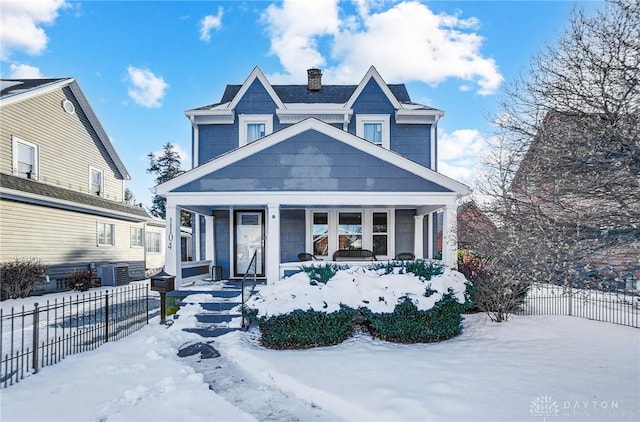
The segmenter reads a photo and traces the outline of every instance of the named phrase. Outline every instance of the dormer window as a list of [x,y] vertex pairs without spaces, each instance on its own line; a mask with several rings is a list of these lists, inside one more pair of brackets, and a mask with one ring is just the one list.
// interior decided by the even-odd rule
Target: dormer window
[[103,196],[104,186],[104,182],[103,171],[93,168],[89,168],[90,177],[90,188],[89,193],[93,195],[99,196]]
[[273,115],[243,115],[245,114],[239,116],[239,147],[248,144],[268,135],[273,132]]
[[364,115],[358,114],[356,117],[356,135],[367,140],[372,143],[376,144],[388,149],[390,148],[390,120],[389,115]]
[[13,163],[14,173],[19,177],[31,179],[37,179],[38,169],[38,146],[36,145],[13,136],[12,138],[13,144]]

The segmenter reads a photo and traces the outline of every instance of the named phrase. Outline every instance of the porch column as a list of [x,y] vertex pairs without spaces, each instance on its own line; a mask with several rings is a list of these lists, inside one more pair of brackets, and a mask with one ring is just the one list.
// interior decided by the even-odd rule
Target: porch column
[[201,250],[200,226],[200,214],[196,213],[192,213],[192,237],[194,240],[194,249],[193,257],[194,261],[202,261]]
[[443,261],[448,267],[456,269],[457,267],[457,208],[456,203],[445,205],[443,216]]
[[428,213],[428,221],[427,234],[428,240],[427,247],[428,249],[427,254],[427,258],[432,259],[434,258],[434,219],[435,213]]
[[423,241],[423,235],[424,215],[418,215],[414,217],[414,253],[417,258],[424,258]]
[[267,226],[266,265],[266,275],[267,283],[274,283],[279,280],[280,250],[280,213],[279,204],[268,204],[267,217]]
[[180,208],[171,204],[167,201],[165,217],[165,272],[176,276],[176,289],[180,288],[181,284],[181,258],[180,249],[181,245],[180,236]]
[[215,265],[215,255],[214,232],[214,216],[205,215],[205,259],[212,261],[213,265]]

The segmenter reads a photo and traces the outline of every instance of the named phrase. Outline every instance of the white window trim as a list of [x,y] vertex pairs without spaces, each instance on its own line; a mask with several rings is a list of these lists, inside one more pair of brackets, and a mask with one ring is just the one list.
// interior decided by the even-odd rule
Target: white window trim
[[94,171],[100,173],[101,175],[101,180],[100,193],[99,197],[105,197],[104,184],[105,183],[104,176],[104,171],[100,169],[93,167],[89,166],[88,171],[88,185],[89,183],[88,193],[92,195],[94,194],[91,188],[92,186],[92,174]]
[[328,213],[329,240],[328,244],[329,250],[329,255],[324,259],[331,260],[333,253],[338,249],[338,219],[339,213],[348,213],[353,212],[362,214],[362,223],[363,237],[362,239],[363,249],[373,250],[373,213],[387,213],[387,223],[388,227],[387,236],[387,255],[375,256],[379,260],[383,260],[392,259],[395,255],[395,209],[391,208],[357,208],[323,209],[306,209],[306,251],[313,251],[313,213]]
[[12,134],[12,159],[13,171],[14,175],[18,175],[18,143],[25,145],[34,149],[34,175],[33,173],[31,179],[38,180],[39,176],[39,149],[38,145],[32,143],[24,140]]
[[[144,228],[142,227],[130,226],[130,247],[133,248],[140,248],[145,246],[145,235]],[[140,230],[141,232],[141,243],[143,244],[139,245],[133,244],[131,236],[132,234],[132,230]]]
[[239,146],[241,147],[247,144],[247,124],[265,124],[265,137],[273,132],[273,115],[259,114],[240,114],[239,117]]
[[[115,224],[111,223],[102,222],[98,221],[96,224],[96,243],[98,247],[112,247],[116,245],[116,231]],[[110,244],[106,243],[100,243],[99,230],[99,225],[111,226],[111,242]]]
[[365,123],[382,123],[382,141],[381,146],[386,149],[390,149],[390,116],[385,114],[356,114],[356,136],[364,138],[364,127]]

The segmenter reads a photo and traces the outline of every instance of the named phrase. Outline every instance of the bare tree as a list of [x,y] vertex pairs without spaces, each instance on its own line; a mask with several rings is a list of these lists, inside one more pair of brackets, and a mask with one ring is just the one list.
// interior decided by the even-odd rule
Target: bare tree
[[484,210],[496,220],[498,229],[493,239],[483,235],[476,241],[476,253],[490,258],[491,274],[507,274],[511,279],[525,284],[534,281],[561,283],[586,282],[589,271],[614,262],[608,273],[601,273],[597,280],[633,277],[640,250],[640,143],[639,132],[640,104],[640,3],[636,0],[611,0],[591,15],[580,9],[573,10],[568,27],[555,43],[533,57],[529,70],[504,89],[500,99],[500,114],[493,119],[497,129],[479,192],[491,199]]

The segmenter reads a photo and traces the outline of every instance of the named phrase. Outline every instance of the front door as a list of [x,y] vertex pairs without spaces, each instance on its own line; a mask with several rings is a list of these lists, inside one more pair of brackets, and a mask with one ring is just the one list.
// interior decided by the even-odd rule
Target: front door
[[[235,211],[234,218],[235,233],[234,248],[234,275],[241,278],[246,273],[253,274],[254,270],[257,276],[264,277],[264,211]],[[256,255],[255,267],[253,266],[248,270],[249,265],[255,251]]]

